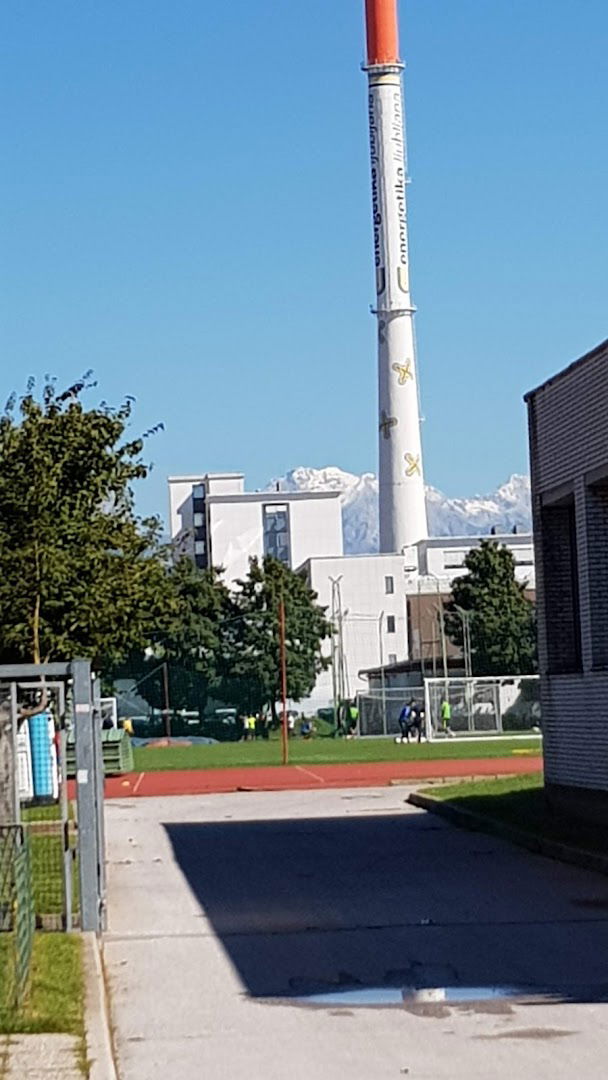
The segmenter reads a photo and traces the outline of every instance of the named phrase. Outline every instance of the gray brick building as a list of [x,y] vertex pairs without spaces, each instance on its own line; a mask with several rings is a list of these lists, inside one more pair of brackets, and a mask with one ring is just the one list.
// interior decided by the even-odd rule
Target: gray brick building
[[539,648],[546,784],[550,803],[580,817],[608,822],[608,339],[526,396],[529,426],[533,518],[535,538]]

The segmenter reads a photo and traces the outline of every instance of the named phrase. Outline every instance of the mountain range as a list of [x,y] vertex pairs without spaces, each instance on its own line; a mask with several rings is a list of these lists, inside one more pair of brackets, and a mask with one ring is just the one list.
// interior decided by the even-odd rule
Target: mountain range
[[[491,494],[469,497],[448,497],[436,488],[427,485],[426,498],[430,536],[462,536],[489,533],[493,526],[497,532],[510,532],[515,526],[521,531],[531,530],[530,487],[529,477],[515,474]],[[345,554],[372,553],[378,551],[378,485],[376,476],[372,473],[354,474],[333,466],[318,469],[301,466],[295,468],[282,477],[274,480],[268,485],[268,490],[303,491],[338,490],[342,492],[342,511]]]

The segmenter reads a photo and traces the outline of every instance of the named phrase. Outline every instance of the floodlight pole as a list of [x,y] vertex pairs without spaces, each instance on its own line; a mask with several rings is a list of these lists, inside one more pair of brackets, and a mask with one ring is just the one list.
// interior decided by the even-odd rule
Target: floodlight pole
[[282,764],[287,766],[289,757],[287,717],[287,678],[286,655],[285,607],[284,599],[282,595],[279,604],[279,629],[280,651],[281,683],[282,707],[281,734],[282,732]]

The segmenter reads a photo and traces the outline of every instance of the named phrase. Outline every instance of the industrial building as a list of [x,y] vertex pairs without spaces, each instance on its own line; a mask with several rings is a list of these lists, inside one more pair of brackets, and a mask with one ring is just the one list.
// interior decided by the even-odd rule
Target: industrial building
[[581,817],[608,821],[608,339],[526,396],[528,411],[533,514],[536,553],[539,657],[544,743],[546,790],[553,805]]
[[[466,554],[481,537],[429,538],[425,502],[413,302],[411,295],[406,193],[408,182],[405,146],[405,115],[396,0],[366,0],[367,54],[367,109],[370,142],[373,249],[377,334],[380,552],[375,555],[345,555],[343,551],[340,492],[245,492],[243,474],[207,474],[169,479],[171,535],[177,551],[191,556],[199,567],[221,566],[228,586],[245,577],[251,556],[273,555],[304,575],[328,612],[339,638],[340,696],[352,697],[368,688],[364,669],[417,659],[435,665],[448,646],[437,641],[438,615],[456,577],[462,574]],[[534,588],[534,561],[531,535],[495,536],[514,550],[519,580]],[[306,709],[328,706],[336,692],[336,640],[332,641],[332,669],[321,675]]]
[[[441,666],[442,644],[439,638],[438,615],[442,602],[449,597],[453,579],[462,574],[467,552],[484,538],[479,536],[426,538],[396,554],[345,555],[343,551],[340,492],[246,492],[243,473],[205,474],[169,478],[171,536],[177,553],[190,555],[200,567],[214,566],[223,569],[225,582],[230,586],[247,575],[250,557],[274,556],[305,577],[341,634],[345,692],[352,697],[368,688],[365,669],[414,659],[432,671]],[[532,539],[529,534],[496,535],[494,539],[513,550],[518,580],[534,590],[534,563]],[[304,704],[307,709],[325,707],[333,700],[332,670],[320,675],[312,697]]]

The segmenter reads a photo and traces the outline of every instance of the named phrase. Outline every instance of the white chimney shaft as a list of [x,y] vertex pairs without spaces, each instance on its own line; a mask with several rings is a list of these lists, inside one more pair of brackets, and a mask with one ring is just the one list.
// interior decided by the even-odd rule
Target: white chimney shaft
[[417,375],[413,318],[414,312],[410,294],[406,194],[407,178],[404,129],[405,125],[402,83],[402,64],[399,58],[397,16],[397,0],[366,0],[368,52],[369,114],[375,271],[377,300],[375,312],[378,324],[380,552],[398,552],[428,535],[423,477]]

